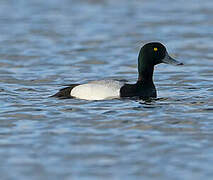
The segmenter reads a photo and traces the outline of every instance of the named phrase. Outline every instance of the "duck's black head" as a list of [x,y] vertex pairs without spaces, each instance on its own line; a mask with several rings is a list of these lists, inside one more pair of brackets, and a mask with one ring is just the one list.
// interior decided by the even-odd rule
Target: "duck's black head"
[[144,45],[141,49],[139,55],[139,61],[142,61],[144,65],[149,65],[153,66],[162,63],[164,63],[176,65],[181,65],[183,64],[170,57],[164,45],[158,42],[152,42]]
[[164,45],[158,42],[152,42],[146,44],[141,48],[138,59],[138,63],[139,79],[144,78],[152,78],[153,70],[154,66],[158,64],[163,63],[177,65],[184,65],[171,57],[169,55]]

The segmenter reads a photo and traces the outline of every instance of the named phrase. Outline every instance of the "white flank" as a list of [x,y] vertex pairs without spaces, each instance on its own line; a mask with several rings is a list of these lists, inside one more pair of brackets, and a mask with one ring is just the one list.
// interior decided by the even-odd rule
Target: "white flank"
[[81,99],[90,100],[101,100],[108,99],[119,98],[120,96],[120,89],[124,84],[124,82],[117,81],[113,80],[103,80],[99,81],[93,81],[86,84],[79,85],[73,88],[71,92],[71,96]]

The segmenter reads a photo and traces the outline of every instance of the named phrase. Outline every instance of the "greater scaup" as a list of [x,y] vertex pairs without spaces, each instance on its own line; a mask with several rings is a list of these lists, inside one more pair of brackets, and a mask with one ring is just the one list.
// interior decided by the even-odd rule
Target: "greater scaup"
[[138,60],[138,81],[134,84],[127,84],[124,82],[116,80],[106,80],[94,81],[84,84],[73,84],[68,87],[62,89],[51,97],[68,98],[73,97],[81,99],[90,100],[100,100],[117,98],[128,97],[137,97],[143,99],[152,98],[156,98],[157,96],[156,90],[155,86],[153,82],[153,76],[154,66],[158,64],[163,63],[177,65],[184,65],[171,57],[170,57],[164,45],[158,42],[152,42],[144,45],[141,49],[139,53]]

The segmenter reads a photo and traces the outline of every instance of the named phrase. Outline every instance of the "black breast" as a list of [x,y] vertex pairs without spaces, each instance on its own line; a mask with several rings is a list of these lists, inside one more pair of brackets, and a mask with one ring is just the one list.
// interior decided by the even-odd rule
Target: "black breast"
[[157,96],[156,90],[154,84],[145,84],[137,83],[135,84],[125,84],[120,90],[120,96],[123,97],[138,97],[142,99],[146,99],[152,97],[152,98],[156,98]]

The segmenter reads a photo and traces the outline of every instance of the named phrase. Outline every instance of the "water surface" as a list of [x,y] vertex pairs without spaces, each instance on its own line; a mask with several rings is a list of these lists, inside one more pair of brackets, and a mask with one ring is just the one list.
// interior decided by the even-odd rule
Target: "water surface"
[[[213,161],[213,82],[212,78],[213,72],[213,23],[212,18],[213,2],[209,0],[204,1],[184,0],[173,1],[165,0],[161,1],[95,0],[82,1],[68,0],[25,1],[1,0],[0,5],[0,102],[0,167],[1,179],[64,179],[69,180],[94,179],[163,179],[212,179],[213,173],[212,165]],[[148,103],[135,100],[123,100],[89,101],[74,99],[67,99],[61,100],[49,97],[67,84],[76,83],[81,83],[104,78],[126,79],[131,83],[135,83],[137,76],[137,57],[141,46],[148,41],[160,41],[168,47],[168,52],[186,65],[181,67],[159,64],[155,69],[154,78],[158,93],[159,100]]]

